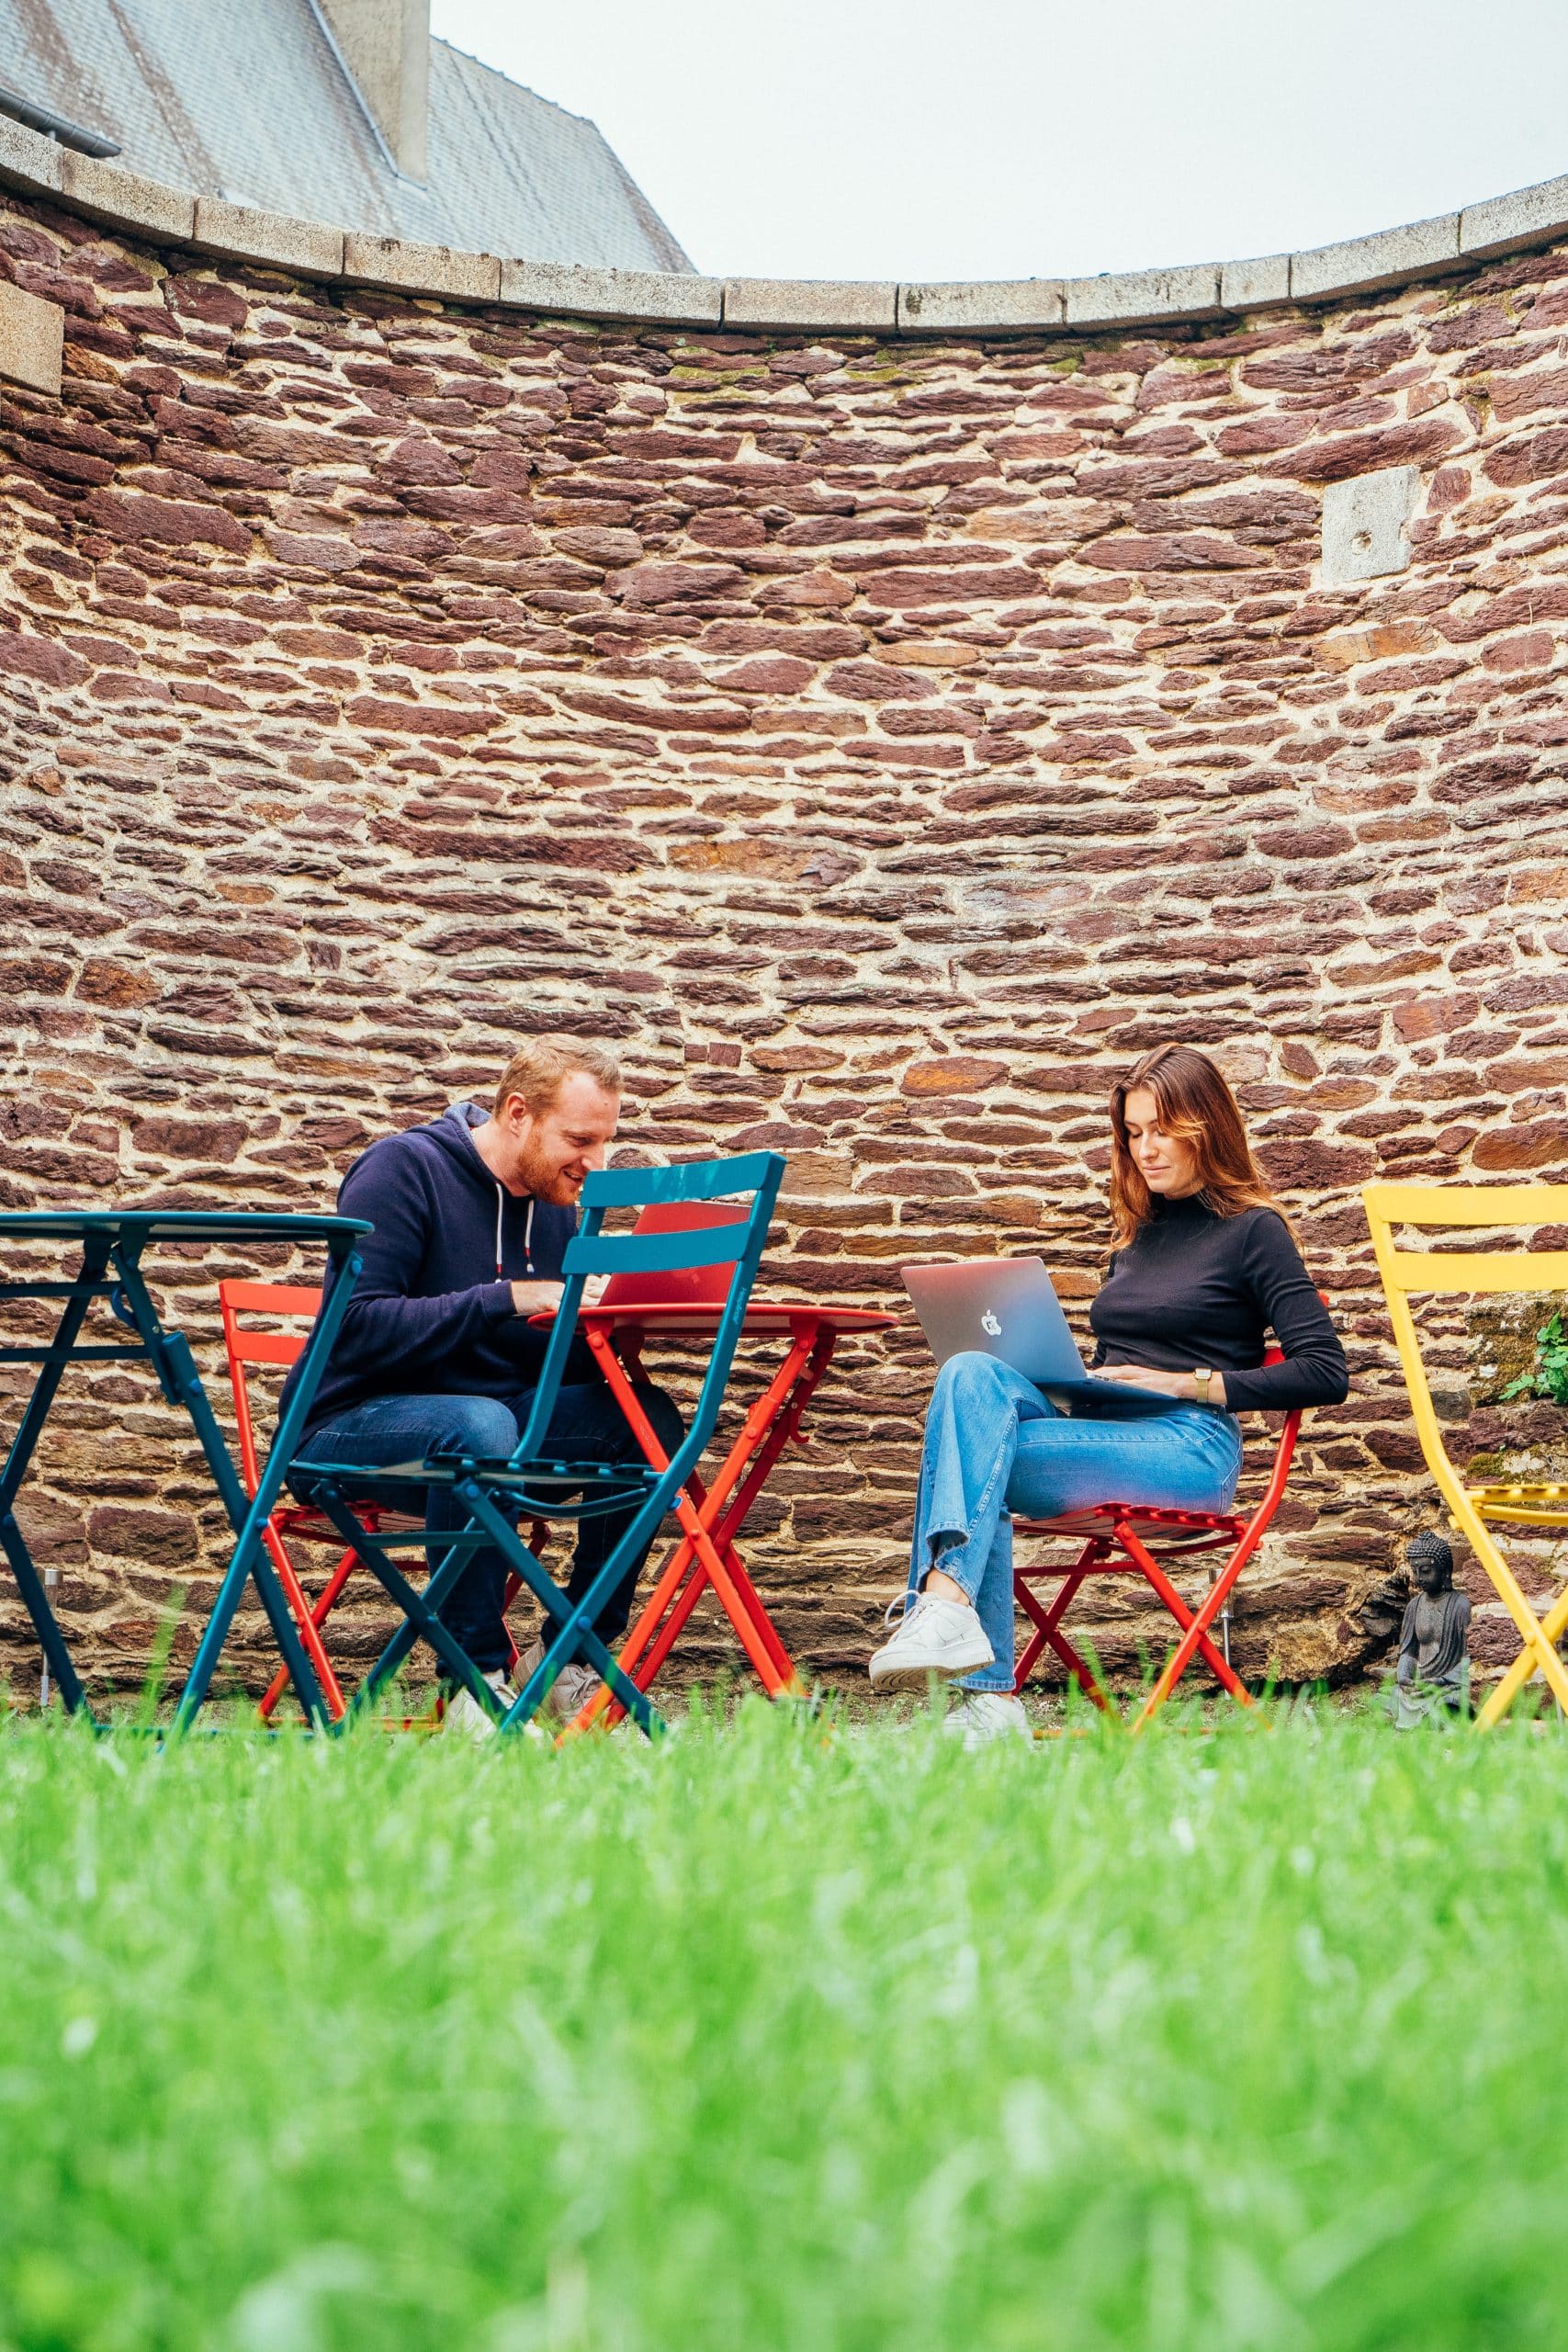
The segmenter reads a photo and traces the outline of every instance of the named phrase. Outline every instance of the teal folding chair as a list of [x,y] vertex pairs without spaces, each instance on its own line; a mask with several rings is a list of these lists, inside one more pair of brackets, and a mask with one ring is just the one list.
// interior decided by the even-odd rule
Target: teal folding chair
[[[364,1466],[299,1460],[290,1479],[300,1497],[322,1511],[381,1583],[404,1620],[364,1679],[342,1721],[353,1723],[423,1640],[505,1733],[527,1724],[569,1662],[591,1664],[649,1736],[663,1724],[644,1693],[621,1669],[595,1630],[599,1615],[694,1470],[716,1426],[785,1163],[776,1152],[756,1152],[727,1159],[590,1174],[583,1186],[583,1224],[564,1252],[564,1290],[526,1422],[513,1453],[502,1459],[437,1455],[373,1472],[378,1501],[408,1492],[408,1509],[423,1519],[425,1491],[448,1486],[469,1516],[460,1533],[407,1525],[374,1530],[355,1514],[354,1499],[368,1483]],[[683,1441],[662,1472],[642,1464],[603,1464],[564,1459],[547,1442],[586,1279],[592,1275],[651,1274],[727,1264],[731,1268],[723,1311],[695,1410]],[[438,1613],[470,1555],[480,1547],[493,1547],[538,1600],[554,1632],[513,1704],[504,1712]],[[589,1589],[573,1604],[518,1533],[513,1517],[581,1521],[636,1503],[635,1514]],[[751,1196],[742,1222],[612,1235],[603,1230],[607,1210],[746,1195]],[[390,1557],[394,1549],[423,1548],[431,1569],[423,1591],[412,1587]]]

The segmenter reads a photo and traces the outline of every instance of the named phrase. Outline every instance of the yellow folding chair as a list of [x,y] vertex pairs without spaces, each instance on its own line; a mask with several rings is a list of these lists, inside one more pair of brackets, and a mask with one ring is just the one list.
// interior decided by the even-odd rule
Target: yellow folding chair
[[1568,1671],[1554,1645],[1568,1624],[1568,1584],[1541,1620],[1537,1617],[1491,1532],[1491,1522],[1568,1528],[1568,1482],[1495,1483],[1466,1487],[1448,1457],[1439,1431],[1410,1305],[1411,1294],[1449,1296],[1568,1290],[1568,1251],[1407,1250],[1395,1247],[1393,1229],[1403,1226],[1455,1228],[1511,1228],[1528,1225],[1568,1223],[1568,1185],[1490,1186],[1458,1183],[1432,1186],[1379,1183],[1363,1188],[1363,1201],[1423,1454],[1456,1524],[1469,1541],[1518,1630],[1524,1646],[1476,1716],[1478,1730],[1495,1725],[1538,1669],[1568,1716]]

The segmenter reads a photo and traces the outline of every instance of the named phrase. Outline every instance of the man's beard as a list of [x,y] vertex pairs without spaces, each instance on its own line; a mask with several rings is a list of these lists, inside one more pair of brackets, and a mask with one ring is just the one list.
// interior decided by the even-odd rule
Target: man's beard
[[525,1193],[549,1205],[576,1206],[580,1196],[581,1181],[545,1163],[525,1159],[518,1166],[517,1178]]

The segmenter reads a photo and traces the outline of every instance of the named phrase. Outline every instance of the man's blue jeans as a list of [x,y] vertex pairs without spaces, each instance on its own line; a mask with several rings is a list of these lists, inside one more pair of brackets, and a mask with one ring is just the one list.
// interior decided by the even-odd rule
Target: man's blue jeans
[[[310,1461],[357,1464],[368,1469],[423,1460],[432,1453],[460,1452],[502,1458],[514,1451],[531,1403],[530,1392],[504,1400],[472,1394],[392,1396],[369,1401],[311,1431],[295,1476]],[[474,1552],[439,1614],[481,1673],[506,1668],[512,1649],[502,1609],[507,1572],[501,1553],[490,1546]],[[599,1463],[643,1462],[642,1451],[607,1385],[598,1381],[561,1388],[547,1441],[566,1458]],[[581,1525],[567,1594],[575,1601],[591,1585],[635,1514],[635,1506],[586,1520]],[[640,1380],[633,1385],[662,1448],[672,1455],[684,1433],[679,1411],[666,1391]],[[649,1537],[600,1614],[595,1630],[612,1649],[625,1631]],[[468,1516],[446,1487],[426,1488],[426,1521],[432,1530],[466,1527]],[[407,1510],[411,1500],[406,1489],[382,1488],[367,1478],[360,1491],[364,1498]],[[442,1555],[432,1546],[433,1567]]]
[[1065,1417],[1028,1379],[987,1354],[967,1351],[949,1359],[939,1373],[926,1424],[909,1575],[913,1593],[936,1566],[957,1582],[976,1606],[995,1655],[995,1664],[964,1679],[964,1688],[990,1692],[1012,1690],[1015,1634],[1010,1513],[1044,1518],[1109,1501],[1206,1511],[1228,1510],[1237,1484],[1242,1454],[1241,1428],[1234,1416],[1195,1404],[1142,1419],[1093,1419]]

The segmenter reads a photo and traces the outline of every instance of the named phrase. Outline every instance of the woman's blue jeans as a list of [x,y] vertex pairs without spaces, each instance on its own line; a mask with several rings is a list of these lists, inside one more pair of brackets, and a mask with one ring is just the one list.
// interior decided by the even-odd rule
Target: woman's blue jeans
[[1010,1690],[1014,1680],[1011,1512],[1042,1519],[1107,1502],[1218,1512],[1230,1509],[1243,1455],[1240,1426],[1233,1415],[1194,1404],[1136,1420],[1065,1417],[1028,1379],[987,1354],[968,1351],[949,1359],[938,1374],[926,1425],[909,1576],[910,1592],[919,1589],[933,1566],[956,1580],[976,1607],[995,1654],[995,1664],[964,1679],[964,1687],[977,1690]]

